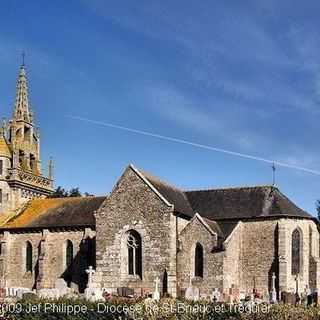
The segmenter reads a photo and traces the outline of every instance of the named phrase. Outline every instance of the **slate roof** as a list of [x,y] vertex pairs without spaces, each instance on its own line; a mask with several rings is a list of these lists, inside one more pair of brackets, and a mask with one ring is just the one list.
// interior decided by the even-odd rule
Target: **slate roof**
[[28,206],[21,212],[7,221],[1,228],[2,229],[42,228],[63,227],[95,227],[95,220],[94,213],[101,205],[105,198],[106,197],[77,197],[63,198],[41,199],[32,200]]
[[174,205],[175,212],[183,214],[190,217],[193,217],[194,211],[190,205],[190,204],[185,193],[181,190],[160,180],[160,179],[142,171],[140,171],[143,175],[169,203]]
[[[314,217],[298,207],[293,202],[280,192],[279,188],[272,186],[260,186],[203,190],[189,191],[183,191],[147,173],[140,171],[143,175],[150,183],[168,202],[174,206],[175,212],[191,217],[198,213],[203,217],[212,220],[233,220],[238,221],[244,219],[248,219],[274,217],[290,217],[314,219]],[[231,225],[221,227],[228,233],[233,228]]]
[[313,218],[311,215],[298,207],[290,200],[280,192],[278,188],[271,186],[261,186],[259,187],[246,187],[240,188],[218,189],[198,191],[189,191],[185,193],[193,210],[203,216],[215,220],[225,220],[227,219],[236,220],[256,218],[275,217],[282,217]]

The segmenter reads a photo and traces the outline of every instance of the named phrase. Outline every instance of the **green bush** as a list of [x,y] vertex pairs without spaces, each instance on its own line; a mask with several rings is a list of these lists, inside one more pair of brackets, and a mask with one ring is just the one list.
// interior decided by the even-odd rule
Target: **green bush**
[[259,305],[252,308],[246,308],[236,305],[232,306],[225,304],[216,304],[205,301],[193,302],[181,300],[167,299],[163,299],[157,303],[151,300],[147,301],[119,298],[116,298],[106,302],[100,302],[92,303],[84,300],[78,299],[38,300],[33,299],[18,302],[14,305],[10,305],[11,309],[6,311],[5,308],[10,306],[3,304],[2,306],[3,314],[5,319],[18,320],[38,320],[75,319],[98,320],[102,319],[133,320],[194,320],[198,319],[219,320],[274,320],[278,319],[307,320],[320,319],[320,308],[284,305]]

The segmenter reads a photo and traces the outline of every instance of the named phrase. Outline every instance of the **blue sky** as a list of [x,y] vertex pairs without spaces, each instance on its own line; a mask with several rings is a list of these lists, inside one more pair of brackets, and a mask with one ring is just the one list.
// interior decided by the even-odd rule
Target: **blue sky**
[[[136,1],[106,0],[34,1],[2,0],[0,6],[0,114],[7,117],[11,115],[15,92],[15,84],[22,51],[25,50],[32,106],[42,135],[43,168],[51,155],[54,159],[56,184],[67,188],[78,186],[81,190],[97,194],[107,194],[129,162],[185,189],[268,184],[272,183],[272,171],[268,164],[199,149],[70,119],[67,115],[80,116],[170,136],[320,170],[319,130],[320,110],[320,42],[319,1],[213,1],[147,0]],[[315,214],[315,200],[320,197],[320,176],[285,168],[277,168],[277,183],[281,190],[303,208]]]

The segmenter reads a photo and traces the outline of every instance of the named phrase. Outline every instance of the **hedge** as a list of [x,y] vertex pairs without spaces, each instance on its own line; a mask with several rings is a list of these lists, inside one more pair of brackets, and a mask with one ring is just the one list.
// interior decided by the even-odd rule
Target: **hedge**
[[4,319],[19,320],[39,320],[74,319],[97,320],[103,319],[132,320],[172,320],[176,319],[187,320],[205,319],[212,320],[223,320],[227,319],[236,320],[274,320],[278,319],[307,320],[320,319],[320,308],[314,307],[293,306],[281,304],[275,305],[257,305],[252,307],[248,306],[246,307],[238,305],[216,304],[204,301],[196,302],[189,302],[181,300],[167,299],[162,299],[160,302],[124,299],[115,299],[105,302],[101,302],[91,303],[87,301],[78,299],[60,299],[56,300],[27,300],[10,304],[8,303],[0,305]]

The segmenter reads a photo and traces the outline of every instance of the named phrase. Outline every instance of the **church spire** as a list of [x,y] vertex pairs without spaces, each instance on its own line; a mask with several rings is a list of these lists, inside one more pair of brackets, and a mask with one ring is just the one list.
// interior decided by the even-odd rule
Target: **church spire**
[[16,91],[16,97],[14,111],[14,120],[19,121],[24,121],[30,124],[33,124],[33,118],[31,108],[29,104],[27,78],[25,65],[24,60],[24,53],[23,55],[23,62],[20,68],[20,71],[18,77]]

